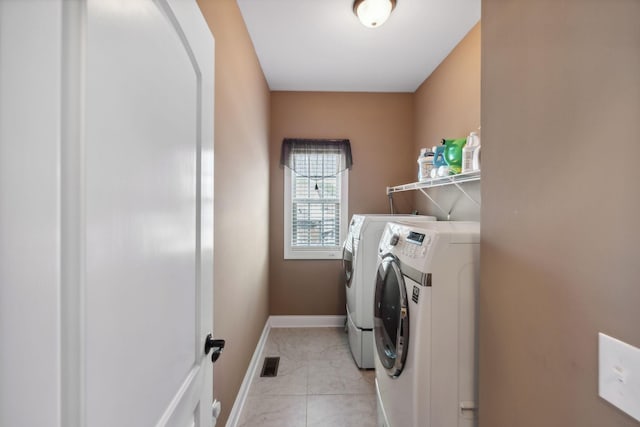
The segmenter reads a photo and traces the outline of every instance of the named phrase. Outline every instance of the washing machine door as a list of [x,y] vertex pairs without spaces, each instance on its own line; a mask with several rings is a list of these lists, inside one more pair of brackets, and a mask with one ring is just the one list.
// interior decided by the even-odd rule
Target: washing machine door
[[353,261],[355,248],[353,235],[349,234],[346,239],[343,246],[342,264],[345,278],[345,283],[347,287],[351,287],[353,275]]
[[386,255],[380,263],[377,273],[374,306],[374,339],[379,360],[386,370],[388,375],[395,378],[401,374],[406,360],[409,336],[409,309],[405,285],[398,259],[392,255]]

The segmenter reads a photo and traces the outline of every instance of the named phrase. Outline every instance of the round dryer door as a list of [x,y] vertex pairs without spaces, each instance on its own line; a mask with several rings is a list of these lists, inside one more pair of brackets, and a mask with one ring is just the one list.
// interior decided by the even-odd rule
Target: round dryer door
[[342,264],[345,277],[345,282],[347,287],[351,287],[352,280],[353,276],[353,253],[355,249],[354,240],[350,234],[345,241],[343,248]]
[[392,377],[400,376],[406,360],[409,336],[409,321],[407,296],[404,281],[397,258],[392,255],[386,255],[379,266],[377,273],[374,306],[374,339],[378,356],[388,375]]

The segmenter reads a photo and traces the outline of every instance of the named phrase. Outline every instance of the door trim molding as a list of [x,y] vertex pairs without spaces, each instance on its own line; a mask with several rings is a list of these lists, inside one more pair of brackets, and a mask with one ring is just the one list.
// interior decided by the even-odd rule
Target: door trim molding
[[60,215],[60,317],[61,331],[60,342],[61,362],[60,366],[61,390],[60,401],[61,426],[81,426],[86,424],[86,290],[86,243],[87,237],[85,207],[85,152],[86,146],[85,131],[87,7],[86,2],[61,2],[62,13],[61,17],[62,29],[61,40],[62,76],[60,94],[61,113],[60,124]]

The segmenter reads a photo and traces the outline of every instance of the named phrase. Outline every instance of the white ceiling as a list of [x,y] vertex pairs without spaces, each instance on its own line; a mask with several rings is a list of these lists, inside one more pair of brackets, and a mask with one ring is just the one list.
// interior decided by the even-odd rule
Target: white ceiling
[[397,5],[388,21],[380,27],[372,29],[361,25],[352,11],[353,0],[237,0],[268,83],[271,90],[294,91],[355,91],[378,92],[414,92],[480,19],[480,0],[397,0]]

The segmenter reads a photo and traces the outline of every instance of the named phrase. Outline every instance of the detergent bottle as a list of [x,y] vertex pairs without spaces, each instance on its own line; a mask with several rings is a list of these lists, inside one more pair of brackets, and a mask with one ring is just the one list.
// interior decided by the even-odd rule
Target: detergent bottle
[[461,172],[464,173],[471,172],[475,170],[479,170],[479,161],[480,139],[476,132],[471,132],[467,139],[466,145],[462,148],[462,163]]
[[445,147],[444,154],[445,161],[448,166],[449,170],[449,174],[456,174],[461,173],[462,157],[462,151],[466,143],[466,138],[459,138],[457,139],[443,139],[443,143]]
[[422,148],[419,157],[417,161],[418,165],[418,180],[422,182],[426,180],[430,177],[431,171],[433,169],[434,153],[426,148]]

